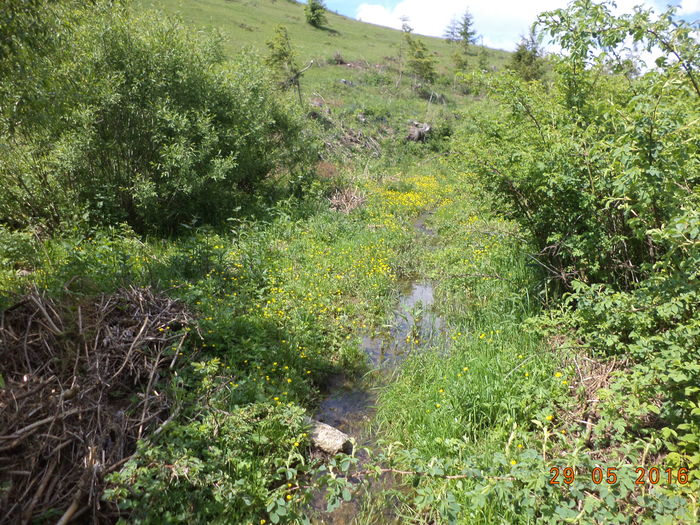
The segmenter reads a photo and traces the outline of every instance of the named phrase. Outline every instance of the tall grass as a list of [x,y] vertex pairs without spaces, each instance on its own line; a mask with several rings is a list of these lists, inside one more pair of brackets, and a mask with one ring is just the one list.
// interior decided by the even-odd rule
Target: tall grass
[[[562,392],[561,381],[556,376],[558,359],[544,350],[545,345],[539,336],[526,330],[523,322],[540,311],[535,289],[539,272],[529,264],[526,256],[528,244],[520,237],[517,226],[489,214],[487,198],[473,193],[462,176],[451,176],[441,181],[448,196],[437,209],[429,224],[439,233],[433,247],[422,254],[422,274],[437,283],[436,313],[444,319],[448,328],[444,343],[414,354],[402,367],[396,379],[380,394],[376,424],[381,428],[387,441],[400,441],[405,452],[397,461],[402,468],[423,470],[428,465],[442,465],[445,474],[455,474],[468,467],[495,468],[494,455],[501,454],[517,464],[517,452],[526,447],[531,420],[548,421],[552,399]],[[480,480],[476,478],[453,481],[438,479],[420,482],[416,499],[410,507],[414,520],[450,519],[450,512],[469,523],[506,523],[519,521],[495,500],[478,509],[460,488],[476,486]],[[453,511],[440,512],[436,497],[448,497],[448,492],[454,495]],[[427,486],[433,496],[420,499]]]

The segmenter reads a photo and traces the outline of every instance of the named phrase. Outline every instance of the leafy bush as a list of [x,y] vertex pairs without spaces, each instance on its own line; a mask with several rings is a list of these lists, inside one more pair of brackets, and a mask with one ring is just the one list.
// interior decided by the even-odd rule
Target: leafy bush
[[300,106],[303,104],[300,80],[304,72],[299,66],[296,59],[296,53],[293,49],[286,26],[281,25],[275,26],[275,34],[266,44],[270,52],[265,58],[265,63],[274,70],[279,86],[283,89],[295,88],[297,92]]
[[47,3],[39,4],[40,20],[50,20],[46,45],[18,46],[18,52],[6,54],[1,67],[26,71],[25,76],[14,75],[9,90],[0,90],[2,113],[0,134],[5,145],[0,154],[0,180],[5,190],[0,197],[0,221],[16,227],[37,223],[52,231],[76,220],[96,224],[112,224],[126,220],[137,231],[176,229],[181,223],[196,221],[215,222],[227,217],[246,195],[255,191],[272,172],[303,170],[311,152],[300,121],[274,93],[268,75],[255,56],[242,55],[229,65],[224,64],[219,40],[186,31],[179,23],[154,14],[134,18],[126,9],[104,4],[84,8],[72,3]]
[[305,7],[305,15],[307,23],[318,28],[327,23],[326,12],[326,8],[322,0],[308,0],[308,1]]
[[543,52],[539,44],[537,36],[533,30],[527,37],[522,37],[521,40],[511,58],[510,66],[524,81],[540,80],[544,74],[544,65]]
[[265,517],[276,523],[289,514],[298,512],[297,477],[309,468],[302,452],[308,444],[302,408],[259,403],[235,406],[225,398],[236,390],[226,383],[221,384],[222,364],[217,358],[209,361],[193,363],[194,373],[197,377],[196,388],[180,379],[174,386],[187,404],[189,413],[168,428],[163,439],[143,446],[140,454],[123,469],[110,477],[112,487],[107,493],[108,498],[119,503],[122,510],[131,510],[130,523],[230,523],[231,518],[240,523],[265,523]]
[[[566,53],[556,61],[554,86],[527,84],[510,73],[480,79],[502,104],[500,119],[473,117],[456,143],[463,155],[462,162],[477,174],[475,180],[501,196],[503,206],[530,232],[541,252],[535,259],[562,291],[567,291],[561,311],[546,323],[558,333],[569,328],[572,338],[600,359],[621,357],[627,364],[607,389],[600,392],[599,418],[594,437],[599,448],[640,440],[658,454],[668,453],[669,465],[697,468],[700,463],[698,436],[700,425],[700,369],[698,362],[700,295],[698,250],[700,194],[699,88],[696,72],[700,66],[700,47],[692,36],[693,26],[674,18],[672,8],[658,18],[643,10],[620,17],[612,16],[608,6],[580,0],[568,8],[541,15],[539,25],[556,39]],[[656,62],[657,68],[637,77],[617,74],[614,66],[627,39],[664,53]]]
[[[605,74],[608,63],[604,52],[589,61],[586,57],[594,51],[594,42],[582,43],[587,48],[578,55],[579,40],[569,41],[567,36],[560,43],[572,46],[570,57],[559,59],[555,86],[526,85],[509,73],[482,79],[507,112],[499,120],[474,115],[459,144],[465,160],[484,184],[505,198],[513,216],[517,217],[532,233],[553,276],[569,284],[576,278],[585,282],[608,281],[628,288],[645,276],[647,265],[660,259],[666,249],[649,232],[662,227],[693,199],[694,189],[700,179],[697,133],[698,95],[693,89],[692,78],[680,73],[676,64],[658,72],[650,72],[632,83],[627,78]],[[651,46],[667,39],[682,40],[687,28],[671,29],[668,21],[647,22],[645,31],[666,35],[650,42]],[[612,35],[606,26],[598,29],[607,49],[622,41],[628,32]],[[640,18],[621,18],[618,24],[633,32],[642,22]],[[580,24],[582,34],[589,21],[585,12],[573,22]],[[566,35],[564,25],[552,27],[555,35]],[[611,26],[618,20],[611,16],[606,23]]]
[[575,293],[569,297],[563,319],[566,325],[577,329],[584,342],[600,355],[631,358],[633,365],[619,375],[608,391],[603,394],[602,416],[599,426],[599,434],[604,436],[612,428],[620,438],[628,434],[649,439],[661,430],[664,446],[671,452],[666,461],[673,467],[689,466],[696,468],[700,466],[700,365],[699,359],[700,335],[700,213],[697,209],[685,211],[663,228],[649,232],[667,251],[663,258],[652,267],[649,277],[629,292],[619,291],[603,284],[589,285],[575,283]]

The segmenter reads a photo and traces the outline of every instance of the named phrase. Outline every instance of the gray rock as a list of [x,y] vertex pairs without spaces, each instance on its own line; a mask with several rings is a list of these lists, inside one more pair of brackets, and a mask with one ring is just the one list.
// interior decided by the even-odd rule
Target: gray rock
[[313,446],[328,454],[333,455],[342,452],[349,455],[352,451],[352,444],[348,435],[329,425],[309,418],[306,421],[310,427],[310,435]]
[[425,140],[432,129],[430,125],[426,123],[421,123],[413,121],[409,129],[407,140],[417,142],[421,142],[425,141]]

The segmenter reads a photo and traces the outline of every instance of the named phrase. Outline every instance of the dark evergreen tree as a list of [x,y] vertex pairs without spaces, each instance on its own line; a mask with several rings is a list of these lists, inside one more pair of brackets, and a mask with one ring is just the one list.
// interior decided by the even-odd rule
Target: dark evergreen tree
[[529,81],[541,79],[544,74],[544,65],[543,52],[539,44],[538,38],[534,30],[531,30],[528,36],[523,36],[516,50],[511,59],[510,68],[516,72],[524,80]]
[[477,33],[474,27],[473,15],[467,10],[462,16],[458,23],[458,32],[459,40],[466,49],[471,45],[476,43],[477,37]]

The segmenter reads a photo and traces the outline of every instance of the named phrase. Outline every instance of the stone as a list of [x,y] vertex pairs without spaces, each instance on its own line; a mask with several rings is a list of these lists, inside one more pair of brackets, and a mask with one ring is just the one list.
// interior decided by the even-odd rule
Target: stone
[[425,141],[425,140],[432,129],[430,125],[425,123],[420,123],[413,121],[410,127],[408,135],[406,140],[417,142],[421,142]]
[[352,443],[349,436],[336,428],[324,423],[308,418],[305,420],[310,427],[310,433],[311,441],[314,447],[328,454],[333,455],[337,454],[341,452],[347,454],[352,453]]

